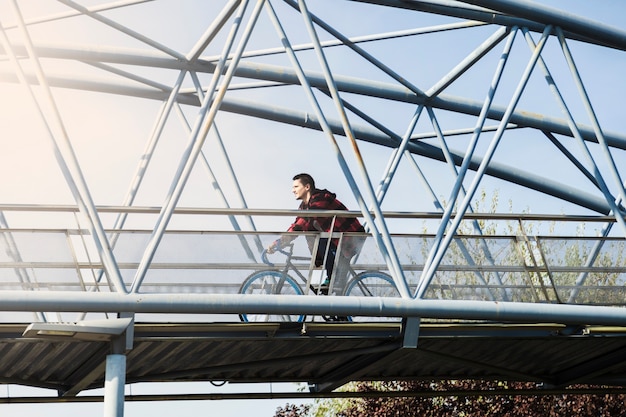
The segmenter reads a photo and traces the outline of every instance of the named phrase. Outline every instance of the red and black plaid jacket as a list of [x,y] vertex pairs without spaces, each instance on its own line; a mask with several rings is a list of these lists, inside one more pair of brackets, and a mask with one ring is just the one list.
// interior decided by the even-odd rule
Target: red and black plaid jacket
[[[335,194],[327,190],[323,190],[315,189],[312,193],[307,205],[303,202],[299,205],[299,210],[347,210],[346,206],[337,199]],[[333,216],[319,217],[309,217],[299,216],[289,228],[288,232],[307,231],[323,231],[327,232],[331,230]],[[334,223],[333,232],[362,232],[365,230],[357,218],[350,217],[336,217]],[[342,241],[341,254],[349,259],[356,254],[363,242],[352,239],[344,239]],[[314,239],[308,239],[309,247],[312,250]],[[337,245],[339,239],[333,239],[333,247]]]

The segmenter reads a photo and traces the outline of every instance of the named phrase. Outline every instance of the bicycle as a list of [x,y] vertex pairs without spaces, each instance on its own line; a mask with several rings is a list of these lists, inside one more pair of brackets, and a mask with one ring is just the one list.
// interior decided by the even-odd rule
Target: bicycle
[[[301,295],[305,294],[302,287],[289,273],[290,270],[294,272],[303,284],[307,288],[315,295],[324,295],[322,284],[314,285],[308,280],[293,262],[298,261],[311,261],[311,257],[297,256],[293,254],[293,243],[275,251],[287,257],[282,269],[277,268],[257,271],[253,273],[245,279],[240,288],[239,294]],[[391,276],[383,272],[370,270],[357,273],[349,266],[349,273],[351,277],[341,295],[348,296],[362,296],[401,297]],[[301,322],[305,320],[305,315],[283,315],[245,314],[241,313],[240,318],[243,322],[274,321],[286,321]],[[263,250],[262,255],[263,262],[272,267],[276,267],[267,257],[267,251]],[[362,319],[354,317],[347,317],[347,321],[357,321]],[[328,317],[323,318],[329,322]]]

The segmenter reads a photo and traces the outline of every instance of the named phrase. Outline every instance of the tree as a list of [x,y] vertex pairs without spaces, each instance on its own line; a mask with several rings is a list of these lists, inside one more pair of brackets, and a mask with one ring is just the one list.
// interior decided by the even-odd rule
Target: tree
[[301,417],[308,416],[310,411],[310,405],[296,405],[287,403],[285,408],[279,407],[276,412],[275,417]]
[[[317,400],[313,406],[306,405],[296,406],[291,404],[277,410],[276,417],[434,417],[491,416],[523,417],[538,416],[554,417],[567,415],[578,416],[610,417],[626,414],[626,394],[581,394],[577,392],[572,394],[526,395],[515,394],[514,390],[531,390],[536,388],[535,383],[518,382],[456,380],[454,381],[414,381],[366,383],[362,382],[351,384],[355,391],[364,393],[386,391],[410,391],[407,397],[387,396],[354,398],[348,401],[331,399]],[[510,395],[449,396],[445,392],[475,391],[484,391],[503,390],[512,390]],[[413,395],[413,392],[429,394],[423,396]],[[593,388],[585,385],[571,388]],[[336,408],[337,403],[344,405],[341,409]]]

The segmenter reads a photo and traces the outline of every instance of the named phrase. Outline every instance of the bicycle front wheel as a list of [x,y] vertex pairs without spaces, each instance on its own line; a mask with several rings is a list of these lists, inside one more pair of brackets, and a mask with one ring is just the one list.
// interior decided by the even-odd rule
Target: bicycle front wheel
[[[245,280],[240,289],[239,293],[244,294],[288,295],[302,295],[303,293],[296,281],[291,277],[278,271],[269,270],[256,272],[251,275]],[[283,315],[261,314],[245,314],[241,313],[239,318],[245,322],[300,322],[304,320],[305,315]]]
[[[381,272],[375,271],[366,271],[357,275],[348,283],[344,295],[348,296],[367,297],[399,298],[400,294],[391,276]],[[350,317],[350,321],[400,321],[399,317]]]

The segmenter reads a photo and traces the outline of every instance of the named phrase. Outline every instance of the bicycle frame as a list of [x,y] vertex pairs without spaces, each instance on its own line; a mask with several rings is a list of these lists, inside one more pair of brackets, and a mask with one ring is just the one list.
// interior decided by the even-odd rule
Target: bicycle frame
[[[273,268],[255,271],[245,279],[240,289],[241,294],[290,295],[304,295],[302,287],[306,285],[305,290],[308,294],[310,290],[316,295],[328,295],[328,291],[323,293],[321,283],[317,286],[312,284],[312,273],[314,269],[314,258],[294,255],[294,244],[289,244],[278,250],[286,259],[284,265],[279,268],[269,260],[267,251],[263,251],[261,258],[263,262]],[[399,297],[400,295],[391,277],[387,274],[377,271],[364,271],[357,274],[353,267],[348,264],[347,273],[350,278],[339,295],[348,296],[383,297]],[[287,321],[304,321],[305,316],[296,314],[287,316],[259,315],[250,315],[242,313],[239,317],[244,321]],[[308,261],[310,265],[308,277],[302,273],[294,261]],[[321,316],[327,321],[354,321],[354,317]],[[290,275],[290,270],[294,271],[297,279]]]
[[[303,294],[307,294],[309,290],[313,291],[316,296],[320,290],[320,284],[316,287],[311,283],[312,279],[312,273],[315,268],[312,261],[314,257],[301,256],[293,255],[294,244],[289,244],[284,247],[276,251],[286,256],[285,265],[277,271],[281,273],[281,280],[278,286],[278,293],[280,293],[280,289],[289,273],[290,270],[296,274],[304,286]],[[310,264],[308,278],[301,272],[293,261],[308,261]],[[267,257],[267,250],[263,250],[262,257],[263,262],[271,266],[275,266]],[[299,282],[298,285],[302,285]]]
[[[294,245],[291,243],[276,251],[286,256],[284,267],[278,271],[281,273],[281,281],[280,285],[284,284],[284,281],[290,270],[296,274],[304,287],[303,294],[308,294],[309,290],[318,295],[321,290],[321,281],[317,286],[312,283],[312,273],[316,268],[312,261],[313,261],[313,256],[303,256],[293,255]],[[293,261],[308,261],[310,264],[307,277],[301,272]],[[348,280],[352,279],[358,275],[350,264],[348,267]],[[271,266],[275,266],[267,257],[267,250],[264,250],[261,257],[263,262]],[[331,283],[328,289],[332,289],[334,277],[331,277]],[[325,257],[326,259],[327,254],[326,252]],[[317,242],[315,246],[317,247]]]

